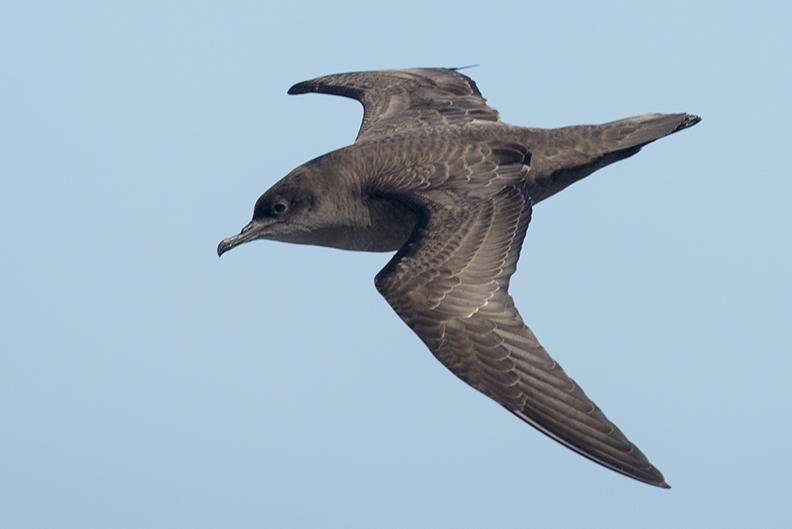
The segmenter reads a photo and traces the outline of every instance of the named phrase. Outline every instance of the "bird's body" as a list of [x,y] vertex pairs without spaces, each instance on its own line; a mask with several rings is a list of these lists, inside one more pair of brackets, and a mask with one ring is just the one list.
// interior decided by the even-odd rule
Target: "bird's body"
[[295,85],[288,93],[321,92],[353,97],[363,102],[365,115],[356,143],[319,157],[293,170],[257,200],[253,220],[239,234],[220,243],[218,254],[255,238],[364,251],[399,251],[375,279],[376,286],[403,320],[420,336],[437,358],[457,376],[544,433],[594,461],[633,478],[667,488],[662,476],[549,356],[519,316],[508,290],[532,211],[532,206],[605,165],[635,154],[645,144],[699,122],[699,118],[686,114],[648,114],[604,124],[547,129],[517,127],[500,122],[496,111],[487,105],[473,81],[451,69],[416,69],[331,75]]

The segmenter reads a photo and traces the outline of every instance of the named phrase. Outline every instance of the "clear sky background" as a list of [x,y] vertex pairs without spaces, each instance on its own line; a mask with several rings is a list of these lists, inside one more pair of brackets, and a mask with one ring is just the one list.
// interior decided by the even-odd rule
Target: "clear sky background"
[[[271,528],[690,527],[790,528],[792,295],[790,132],[792,90],[790,8],[785,2],[404,2],[4,2],[0,10],[0,227],[2,243],[0,321],[0,527],[11,529]],[[352,70],[481,63],[468,72],[507,122],[545,127],[602,122],[646,112],[693,112],[705,118],[698,126],[650,145],[641,154],[597,173],[536,207],[512,290],[526,321],[569,373],[665,474],[673,490],[658,490],[607,471],[549,440],[455,378],[438,363],[375,291],[372,278],[391,256],[261,242],[246,245],[217,260],[215,244],[247,223],[258,195],[301,162],[354,141],[362,111],[356,102],[328,96],[286,96],[290,84],[323,74]]]

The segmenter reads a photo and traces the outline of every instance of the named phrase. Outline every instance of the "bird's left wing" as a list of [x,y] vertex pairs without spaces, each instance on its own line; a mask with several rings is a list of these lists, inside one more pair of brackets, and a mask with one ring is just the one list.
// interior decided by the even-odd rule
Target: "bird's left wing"
[[400,199],[419,213],[419,223],[410,239],[376,277],[375,284],[397,313],[445,366],[460,378],[545,434],[592,460],[627,476],[656,486],[667,487],[662,475],[586,395],[581,389],[548,354],[522,320],[507,290],[530,219],[531,205],[522,185],[511,185],[491,197],[473,201],[461,198],[447,191],[430,191],[423,195],[413,193]]
[[498,112],[487,104],[473,80],[453,68],[418,68],[410,69],[343,73],[324,76],[296,84],[288,90],[289,95],[316,92],[353,98],[361,102],[364,108],[364,117],[357,137],[358,142],[386,134],[412,129],[439,126],[445,124],[461,125],[475,120],[498,121]]

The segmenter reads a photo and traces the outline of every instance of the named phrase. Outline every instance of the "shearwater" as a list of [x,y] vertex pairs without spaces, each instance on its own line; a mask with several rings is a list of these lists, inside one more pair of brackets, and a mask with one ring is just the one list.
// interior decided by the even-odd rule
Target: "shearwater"
[[603,124],[547,129],[519,127],[501,122],[497,111],[488,105],[473,80],[453,68],[423,68],[334,74],[299,83],[289,89],[288,94],[319,92],[355,98],[365,107],[363,120],[355,144],[327,153],[296,168],[265,192],[256,202],[252,220],[239,233],[220,242],[218,256],[243,243],[263,239],[364,251],[399,251],[375,277],[375,286],[396,312],[451,372],[531,425],[576,452],[608,468],[648,484],[669,488],[663,476],[548,354],[522,320],[508,291],[532,212],[532,206],[608,164],[636,154],[645,144],[699,123],[700,117],[688,114],[645,114]]

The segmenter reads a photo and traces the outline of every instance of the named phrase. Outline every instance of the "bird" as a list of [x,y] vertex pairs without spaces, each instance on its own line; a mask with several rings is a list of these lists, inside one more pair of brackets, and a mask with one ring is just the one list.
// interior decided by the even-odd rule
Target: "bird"
[[474,81],[457,68],[414,68],[343,73],[323,76],[292,85],[287,94],[322,93],[352,98],[362,103],[364,114],[355,143],[312,159],[289,172],[256,200],[251,221],[236,235],[222,240],[217,247],[218,256],[244,243],[260,239],[360,251],[397,252],[375,277],[375,286],[396,313],[450,372],[547,436],[600,465],[644,483],[670,489],[664,477],[548,353],[522,319],[508,290],[535,205],[602,167],[634,155],[647,144],[697,124],[702,118],[691,114],[645,114],[596,125],[580,125],[551,129],[521,127],[501,122],[498,111],[489,105]]

